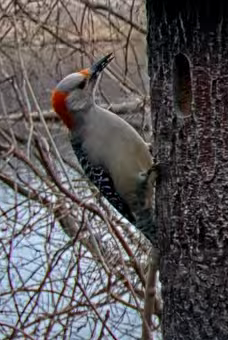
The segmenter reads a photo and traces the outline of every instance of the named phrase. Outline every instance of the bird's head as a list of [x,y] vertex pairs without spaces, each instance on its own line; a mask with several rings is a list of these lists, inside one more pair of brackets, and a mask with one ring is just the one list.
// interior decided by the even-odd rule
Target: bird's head
[[91,66],[90,68],[87,68],[75,73],[70,74],[60,81],[55,88],[52,93],[52,105],[54,110],[60,117],[69,129],[73,128],[75,119],[74,115],[79,112],[82,112],[89,108],[89,107],[93,102],[93,94],[96,83],[99,76],[102,71],[110,62],[113,58],[112,52],[102,58]]

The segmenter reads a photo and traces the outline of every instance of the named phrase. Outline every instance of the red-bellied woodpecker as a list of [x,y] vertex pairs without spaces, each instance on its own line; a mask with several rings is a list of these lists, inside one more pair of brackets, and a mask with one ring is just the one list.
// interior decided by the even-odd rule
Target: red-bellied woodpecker
[[71,143],[78,160],[87,176],[97,187],[104,196],[121,214],[142,231],[145,236],[156,246],[156,230],[152,215],[152,208],[153,186],[156,176],[156,168],[153,164],[151,155],[149,151],[148,146],[134,128],[121,118],[115,114],[98,106],[94,100],[94,93],[98,77],[101,72],[113,58],[111,53],[94,64],[89,68],[67,76],[57,85],[52,94],[52,106],[71,132]]

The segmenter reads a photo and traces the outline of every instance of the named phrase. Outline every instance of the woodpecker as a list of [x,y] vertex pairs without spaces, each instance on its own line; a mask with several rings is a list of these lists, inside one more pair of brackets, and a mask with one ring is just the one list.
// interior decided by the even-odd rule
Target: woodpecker
[[86,175],[108,201],[127,219],[133,224],[156,246],[156,227],[154,223],[152,211],[152,201],[154,184],[157,174],[157,170],[153,162],[148,146],[134,128],[124,120],[117,115],[97,105],[95,102],[94,96],[99,77],[102,71],[110,62],[113,58],[111,52],[90,67],[66,76],[63,80],[58,83],[52,93],[52,105],[54,110],[60,117],[70,131],[70,138],[73,149]]

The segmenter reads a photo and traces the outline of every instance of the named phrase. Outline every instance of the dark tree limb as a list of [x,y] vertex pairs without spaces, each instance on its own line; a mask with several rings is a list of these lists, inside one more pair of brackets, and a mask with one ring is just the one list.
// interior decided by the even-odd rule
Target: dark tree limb
[[215,339],[224,340],[228,338],[228,244],[228,211],[227,207],[228,197],[228,43],[228,1],[179,1],[147,1],[148,27],[149,70],[151,78],[151,103],[155,145],[157,161],[167,164],[165,179],[157,185],[156,207],[160,238],[161,254],[160,269],[164,306],[162,322],[164,340],[198,340]]

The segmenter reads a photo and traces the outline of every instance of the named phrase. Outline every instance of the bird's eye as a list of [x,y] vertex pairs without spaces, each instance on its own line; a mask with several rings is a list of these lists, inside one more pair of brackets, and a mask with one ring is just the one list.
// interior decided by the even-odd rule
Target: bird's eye
[[79,82],[78,88],[83,89],[84,89],[85,86],[87,81],[86,80],[85,78],[80,84]]

